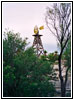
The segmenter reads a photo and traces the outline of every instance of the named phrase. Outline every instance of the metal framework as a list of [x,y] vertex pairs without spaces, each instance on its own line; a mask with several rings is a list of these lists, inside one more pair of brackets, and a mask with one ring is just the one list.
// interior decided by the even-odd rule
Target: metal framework
[[39,56],[44,54],[44,50],[41,39],[41,35],[42,36],[44,35],[35,34],[37,35],[31,35],[34,36],[33,47],[34,48],[35,48],[37,56],[39,57]]

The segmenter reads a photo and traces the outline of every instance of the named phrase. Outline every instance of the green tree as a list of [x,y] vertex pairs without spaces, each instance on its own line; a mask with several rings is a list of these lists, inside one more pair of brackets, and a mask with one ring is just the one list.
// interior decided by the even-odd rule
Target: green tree
[[[39,59],[34,52],[33,48],[28,48],[22,55],[20,54],[17,56],[16,57],[14,60],[14,65],[15,65],[17,69],[15,73],[16,73],[18,85],[17,83],[16,87],[19,94],[19,96],[35,97],[37,96],[37,97],[41,96],[39,97],[46,96],[53,96],[55,91],[55,89],[52,83],[50,83],[51,78],[47,75],[50,75],[52,72],[52,70],[50,62],[46,61],[43,61],[43,59]],[[21,96],[20,94],[20,89],[22,92]],[[20,74],[19,72],[20,70]]]
[[12,31],[10,31],[6,30],[8,31],[4,32],[3,46],[3,60],[5,65],[9,64],[7,65],[11,64],[9,65],[13,66],[13,58],[16,56],[14,55],[18,55],[16,54],[24,50],[27,44],[26,41],[27,38],[26,37],[23,41],[22,38],[21,39],[19,33],[15,33]]
[[[20,37],[14,38],[16,37],[16,35],[8,32],[8,34],[6,34],[7,38],[6,36],[6,40],[4,36],[3,45],[4,45],[3,48],[4,56],[3,54],[4,58],[3,75],[3,96],[6,97],[6,96],[9,97],[39,97],[54,96],[55,90],[54,85],[50,82],[51,78],[48,76],[51,75],[53,71],[51,65],[51,63],[49,61],[41,59],[36,56],[36,53],[35,53],[33,48],[32,47],[28,48],[25,51],[24,48],[26,45],[26,44],[25,42],[23,46],[22,44],[24,41],[19,42],[20,41]],[[6,58],[5,54],[8,54],[7,59]],[[17,50],[19,49],[20,48],[20,50],[18,53]],[[10,38],[8,39],[7,37],[9,36]],[[7,45],[6,44],[6,43],[10,45],[9,46]],[[16,41],[17,39],[19,41],[17,42]],[[18,45],[16,46],[16,42]],[[22,47],[21,48],[20,47],[21,44]],[[14,40],[15,39],[15,42],[13,42]],[[15,47],[17,48],[15,49],[14,48]],[[15,50],[11,50],[13,49]],[[13,61],[13,65],[12,63]],[[10,47],[12,48],[9,48]]]
[[13,95],[14,97],[15,95],[15,83],[16,77],[14,73],[15,69],[15,68],[10,67],[12,66],[6,65],[8,66],[4,66],[3,69],[3,96],[8,96],[9,97]]
[[15,71],[16,70],[13,60],[14,62],[14,58],[21,52],[24,52],[25,48],[27,44],[26,39],[27,39],[26,37],[23,41],[22,38],[21,39],[19,33],[15,33],[12,31],[8,31],[7,29],[5,33],[4,31],[3,44],[3,95],[6,96],[13,96],[11,95],[15,96],[16,94],[15,95],[16,91],[15,93],[16,88],[15,90],[16,81],[14,80],[16,80]]
[[57,59],[58,61],[58,55],[56,51],[55,52],[48,54],[48,57],[49,61],[53,62],[51,63],[54,64]]

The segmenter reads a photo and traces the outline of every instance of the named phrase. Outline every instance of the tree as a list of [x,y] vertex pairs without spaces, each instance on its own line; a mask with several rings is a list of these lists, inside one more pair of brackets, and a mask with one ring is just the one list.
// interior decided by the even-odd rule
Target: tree
[[[39,97],[46,96],[44,97],[48,96],[46,97],[50,96],[54,96],[55,90],[54,86],[53,85],[50,81],[51,79],[48,75],[52,74],[52,70],[50,62],[46,61],[42,61],[44,60],[38,58],[34,52],[33,48],[28,48],[22,55],[22,57],[19,53],[19,57],[18,55],[14,60],[15,65],[17,69],[16,72],[17,79],[18,83],[16,86],[16,87],[18,90],[19,96],[35,97]],[[22,94],[19,92],[22,91]],[[19,72],[20,70],[20,74]]]
[[16,69],[11,67],[13,66],[6,65],[8,66],[3,66],[3,96],[6,97],[8,96],[9,97],[13,95],[14,97],[15,95],[15,83],[16,77],[14,72],[15,70]]
[[[19,38],[17,37],[16,39],[16,35],[8,32],[4,38],[3,43],[4,47],[3,45],[3,51],[4,57],[3,59],[5,63],[4,62],[3,71],[3,96],[6,97],[47,97],[54,96],[55,90],[54,86],[51,81],[50,83],[51,78],[48,76],[51,75],[53,73],[52,66],[51,68],[51,63],[48,61],[41,59],[36,56],[36,53],[35,53],[33,48],[32,47],[24,49],[26,42],[23,46],[22,43],[25,41],[20,41],[20,36]],[[19,49],[20,48],[20,50],[19,52],[15,52]],[[7,60],[6,58],[5,54],[6,56],[7,54]],[[21,49],[20,46],[21,46],[22,46]],[[9,39],[8,37],[9,35]],[[6,40],[5,38],[6,36]],[[6,45],[7,44],[9,45]]]
[[26,37],[23,41],[22,39],[19,34],[20,33],[15,33],[12,31],[6,30],[4,33],[3,46],[3,60],[5,65],[7,65],[7,64],[11,66],[13,66],[13,59],[15,56],[16,55],[20,52],[25,50],[25,48],[27,44],[26,40],[28,39]]
[[59,70],[59,76],[61,84],[61,96],[65,96],[66,90],[66,85],[68,76],[68,72],[71,66],[67,66],[67,68],[65,76],[65,81],[63,78],[62,74],[61,61],[64,50],[65,49],[68,42],[71,36],[71,27],[70,29],[71,21],[71,15],[70,17],[71,13],[71,4],[69,3],[58,3],[60,4],[55,4],[54,3],[53,8],[49,8],[48,6],[47,10],[47,14],[45,19],[46,21],[47,26],[52,34],[56,37],[58,43],[60,48],[60,53],[58,59],[59,66],[58,64]]
[[23,41],[22,39],[19,34],[20,33],[15,33],[12,31],[7,30],[4,32],[3,43],[3,96],[13,96],[11,95],[15,96],[16,95],[15,92],[15,86],[16,80],[15,71],[16,69],[14,63],[14,59],[20,52],[24,52],[25,48],[27,44],[26,40],[28,39],[26,37]]
[[48,56],[49,61],[53,62],[52,63],[52,64],[56,63],[54,62],[58,60],[58,55],[56,50],[54,53],[49,53]]

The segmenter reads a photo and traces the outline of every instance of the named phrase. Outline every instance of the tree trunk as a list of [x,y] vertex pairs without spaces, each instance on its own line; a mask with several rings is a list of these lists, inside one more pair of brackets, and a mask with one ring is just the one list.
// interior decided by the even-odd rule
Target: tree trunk
[[61,86],[61,97],[65,97],[66,91],[66,86],[64,82],[63,76],[62,75],[61,62],[61,57],[62,57],[60,53],[58,61],[59,63],[59,75]]
[[62,83],[61,81],[61,97],[65,97],[66,92],[66,88],[64,82]]

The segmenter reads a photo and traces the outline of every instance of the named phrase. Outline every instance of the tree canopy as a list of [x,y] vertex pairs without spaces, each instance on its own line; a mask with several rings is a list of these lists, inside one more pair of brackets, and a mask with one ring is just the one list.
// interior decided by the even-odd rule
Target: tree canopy
[[32,47],[28,48],[25,49],[25,48],[27,44],[27,43],[26,39],[22,40],[18,34],[19,33],[15,34],[11,31],[8,31],[5,35],[3,42],[3,58],[4,56],[3,61],[4,61],[3,72],[3,96],[6,97],[17,97],[15,96],[20,97],[44,97],[48,96],[46,97],[54,96],[55,90],[54,85],[50,82],[51,78],[48,76],[51,75],[53,73],[52,66],[51,68],[51,63],[49,61],[41,59],[37,57],[35,52],[33,48]]

